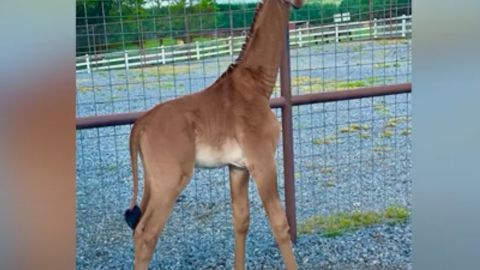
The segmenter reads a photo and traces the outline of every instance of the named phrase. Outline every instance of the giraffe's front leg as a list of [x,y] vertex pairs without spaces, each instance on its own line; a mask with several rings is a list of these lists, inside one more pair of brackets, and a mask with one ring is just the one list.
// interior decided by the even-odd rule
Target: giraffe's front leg
[[239,270],[244,269],[245,245],[246,236],[248,231],[249,223],[249,212],[248,189],[249,174],[247,170],[237,168],[233,166],[229,166],[230,185],[233,215],[233,219],[235,242],[235,253],[234,260],[235,270]]

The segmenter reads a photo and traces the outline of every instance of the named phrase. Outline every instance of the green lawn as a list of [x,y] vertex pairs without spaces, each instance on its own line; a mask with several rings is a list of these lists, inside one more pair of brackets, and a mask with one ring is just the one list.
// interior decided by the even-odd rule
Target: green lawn
[[407,221],[409,214],[408,210],[403,206],[397,205],[391,205],[381,212],[367,211],[355,211],[350,213],[342,212],[329,215],[326,216],[320,215],[312,217],[299,224],[299,234],[319,233],[328,237],[333,237],[341,235],[346,232],[366,227],[383,223],[387,223],[391,224],[400,223]]

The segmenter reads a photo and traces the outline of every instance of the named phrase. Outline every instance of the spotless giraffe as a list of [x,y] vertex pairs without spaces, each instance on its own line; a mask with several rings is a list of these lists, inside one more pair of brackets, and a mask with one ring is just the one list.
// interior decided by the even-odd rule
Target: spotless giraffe
[[[236,60],[213,84],[202,91],[159,104],[147,112],[134,122],[130,137],[130,149],[133,178],[133,196],[130,207],[125,213],[126,221],[134,231],[133,235],[135,248],[134,267],[137,270],[147,269],[160,234],[179,194],[190,181],[194,167],[212,167],[229,166],[229,176],[233,214],[235,245],[234,263],[235,269],[244,269],[245,241],[249,225],[248,179],[252,176],[264,207],[274,236],[287,269],[291,270],[297,268],[294,256],[285,212],[280,202],[276,186],[276,171],[275,152],[280,132],[280,125],[269,106],[269,100],[275,84],[280,64],[281,53],[285,46],[290,6],[298,8],[303,4],[303,0],[264,0],[257,6],[252,24],[241,52]],[[138,189],[137,160],[139,153],[144,169],[144,192],[139,206],[135,205]]]

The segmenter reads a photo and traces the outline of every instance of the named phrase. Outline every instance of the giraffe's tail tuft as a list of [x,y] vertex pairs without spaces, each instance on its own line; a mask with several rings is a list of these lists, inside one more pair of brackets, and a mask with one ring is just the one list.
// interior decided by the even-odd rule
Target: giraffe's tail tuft
[[131,209],[127,209],[124,214],[125,220],[129,227],[134,231],[140,219],[142,212],[141,214],[141,209],[136,205]]

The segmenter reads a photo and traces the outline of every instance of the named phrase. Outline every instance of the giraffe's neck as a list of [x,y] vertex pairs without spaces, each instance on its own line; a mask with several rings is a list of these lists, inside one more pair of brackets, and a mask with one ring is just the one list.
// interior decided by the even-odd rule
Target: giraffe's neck
[[249,36],[240,54],[237,64],[254,72],[263,82],[267,97],[269,97],[275,83],[280,63],[280,57],[285,45],[286,39],[286,32],[288,24],[289,10],[289,6],[282,0],[264,0],[264,4],[259,4],[253,23],[250,29]]

